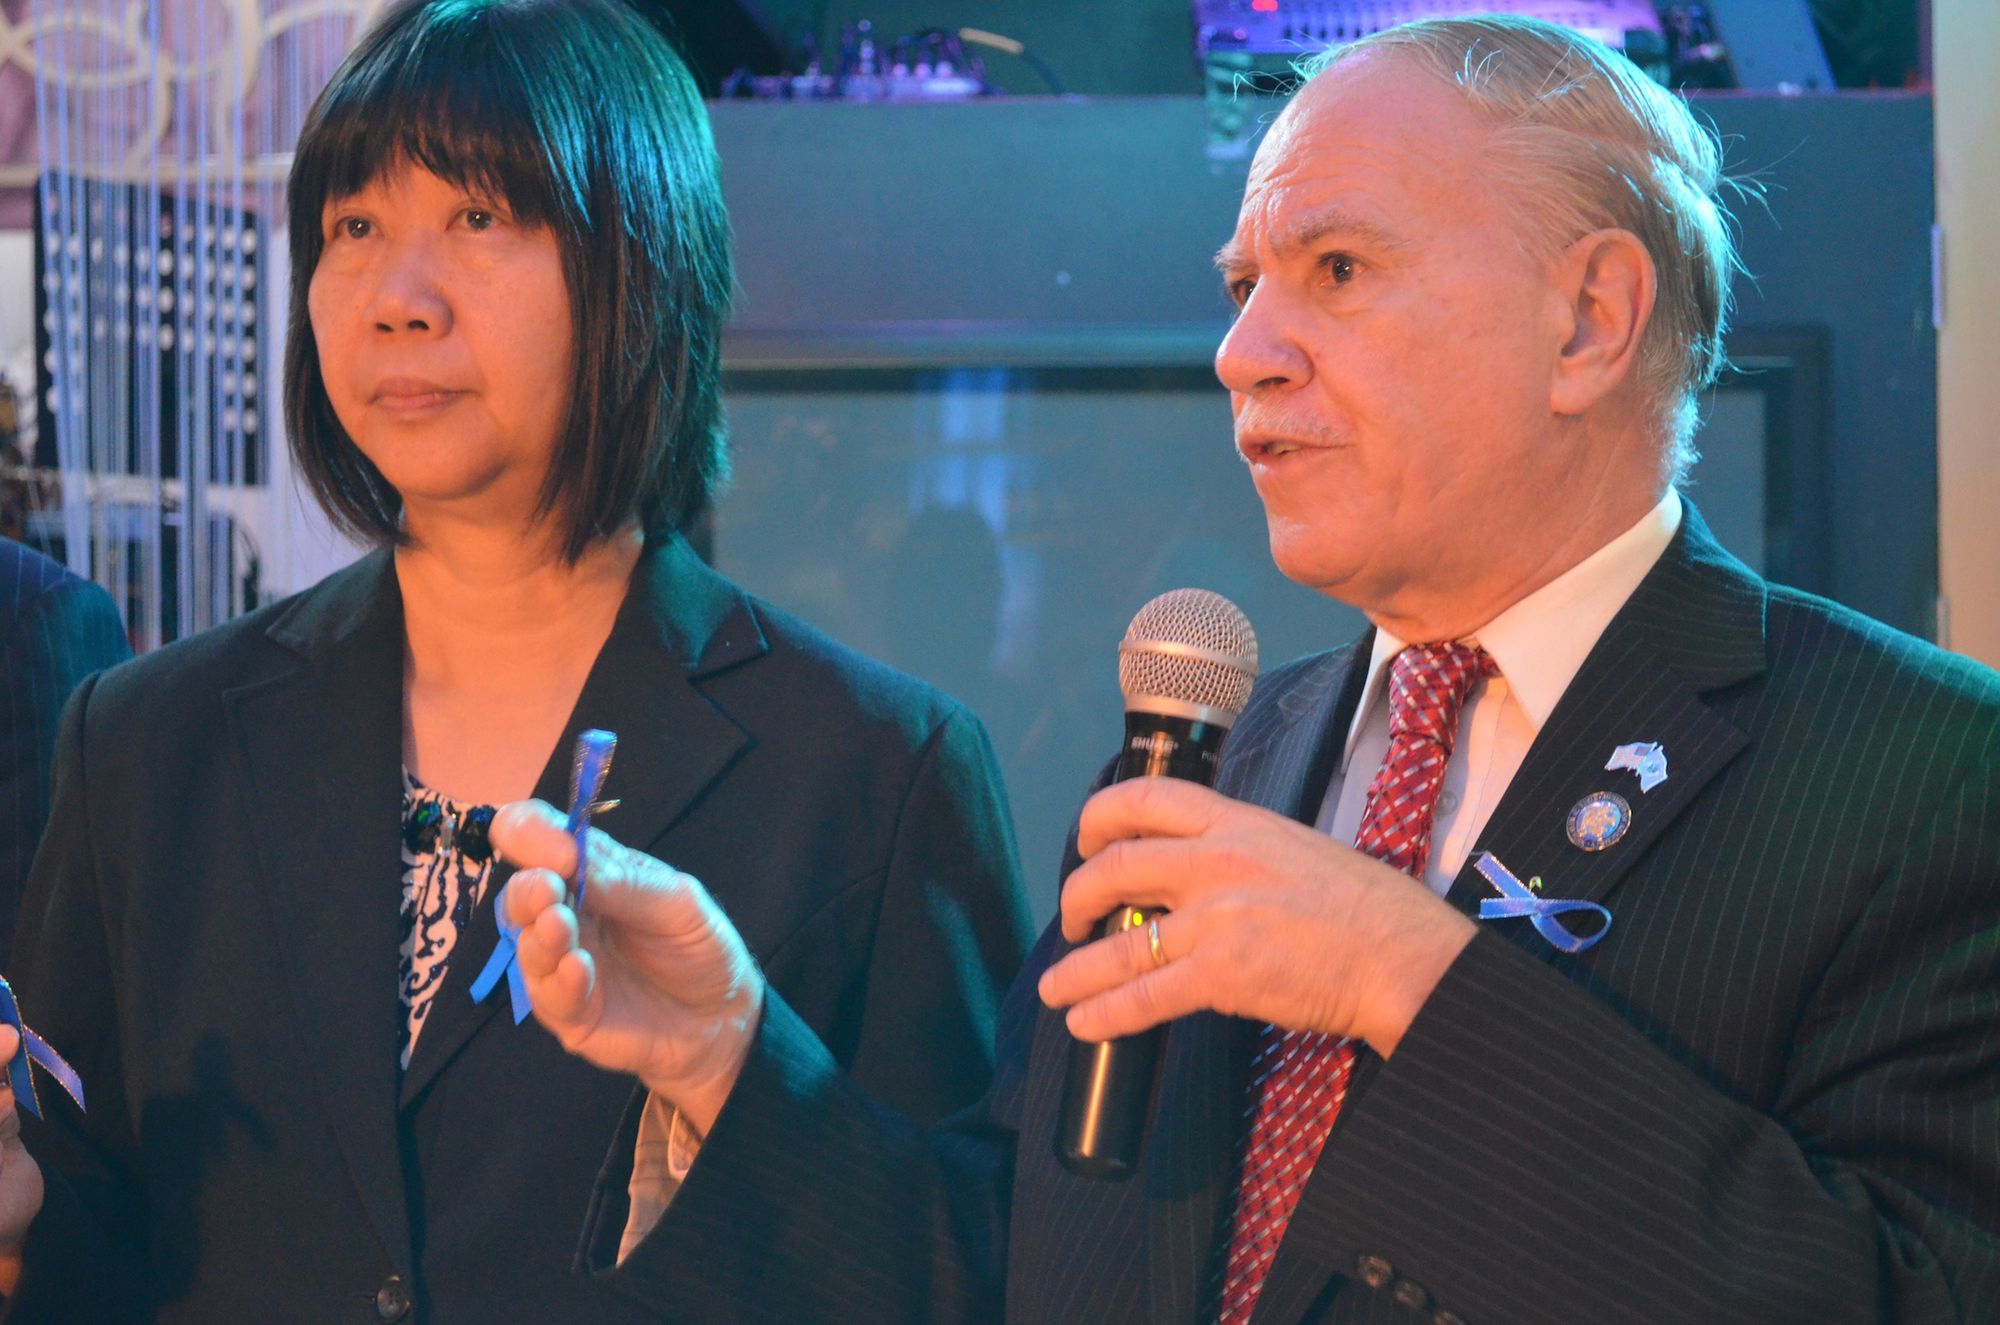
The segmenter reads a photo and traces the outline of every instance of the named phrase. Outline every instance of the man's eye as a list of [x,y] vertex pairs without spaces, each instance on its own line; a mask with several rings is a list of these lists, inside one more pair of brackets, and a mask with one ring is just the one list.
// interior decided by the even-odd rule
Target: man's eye
[[1351,255],[1344,253],[1333,253],[1321,258],[1321,267],[1336,285],[1343,285],[1351,281],[1357,273],[1357,263]]
[[1230,283],[1227,288],[1228,294],[1233,303],[1240,309],[1246,304],[1256,286],[1256,280],[1252,278],[1242,278]]
[[334,228],[336,236],[352,239],[365,238],[369,232],[369,222],[361,217],[345,217],[336,221]]
[[475,231],[485,231],[498,224],[498,217],[493,210],[482,208],[470,208],[465,214],[467,225]]

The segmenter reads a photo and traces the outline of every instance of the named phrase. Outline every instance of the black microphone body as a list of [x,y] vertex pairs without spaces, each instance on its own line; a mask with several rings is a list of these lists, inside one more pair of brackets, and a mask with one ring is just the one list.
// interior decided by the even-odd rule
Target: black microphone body
[[[1134,1035],[1096,1043],[1072,1040],[1055,1142],[1058,1159],[1073,1172],[1092,1178],[1126,1178],[1136,1171],[1152,1106],[1166,1030],[1165,1025]],[[1162,775],[1213,787],[1227,726],[1212,721],[1143,711],[1127,711],[1124,746],[1112,780]],[[1143,927],[1163,911],[1121,906],[1101,922],[1098,937],[1108,937],[1122,929]]]

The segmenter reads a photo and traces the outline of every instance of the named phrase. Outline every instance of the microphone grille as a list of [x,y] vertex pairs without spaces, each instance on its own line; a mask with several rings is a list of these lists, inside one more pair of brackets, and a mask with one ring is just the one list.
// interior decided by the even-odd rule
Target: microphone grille
[[1258,647],[1254,632],[1245,614],[1224,596],[1205,590],[1187,588],[1170,591],[1151,600],[1135,615],[1120,645],[1120,682],[1128,710],[1171,713],[1230,726],[1245,708],[1258,670]]

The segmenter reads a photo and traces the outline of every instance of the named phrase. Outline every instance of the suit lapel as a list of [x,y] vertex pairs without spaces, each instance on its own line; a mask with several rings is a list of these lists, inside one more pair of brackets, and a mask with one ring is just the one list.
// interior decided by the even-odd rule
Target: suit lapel
[[318,1075],[328,1121],[373,1225],[394,1264],[407,1260],[409,1239],[394,1115],[398,1046],[397,907],[391,867],[399,850],[402,619],[400,599],[389,554],[378,552],[301,598],[267,633],[299,656],[296,667],[224,695],[232,734],[253,797],[252,841],[263,872],[271,940],[288,978],[309,1070]]
[[[1149,1153],[1142,1180],[1146,1183],[1152,1317],[1162,1325],[1198,1319],[1208,1305],[1209,1280],[1223,1209],[1235,1177],[1245,1079],[1256,1036],[1255,1023],[1206,1011],[1173,1022],[1166,1044]],[[1217,788],[1225,794],[1312,823],[1366,675],[1367,639],[1359,646],[1335,651],[1312,663],[1272,703],[1254,706],[1227,741]]]
[[[1451,889],[1452,902],[1468,912],[1494,891],[1470,862],[1486,850],[1521,878],[1541,877],[1544,896],[1602,901],[1702,790],[1747,744],[1747,737],[1707,703],[1705,693],[1756,675],[1763,669],[1764,584],[1720,549],[1690,504],[1676,540],[1610,625],[1549,717]],[[1630,826],[1622,838],[1601,850],[1587,851],[1569,841],[1567,819],[1574,805],[1600,791],[1624,798],[1631,808]],[[1634,742],[1660,742],[1669,763],[1667,780],[1644,792],[1633,773],[1604,768],[1616,746]],[[1511,937],[1545,956],[1552,951],[1527,922],[1500,922]]]
[[[1470,862],[1489,850],[1524,881],[1539,874],[1545,896],[1602,901],[1652,843],[1690,806],[1704,786],[1746,746],[1748,737],[1712,709],[1704,695],[1755,676],[1764,669],[1764,583],[1718,546],[1690,502],[1674,541],[1601,636],[1537,736],[1450,891],[1449,900],[1467,913],[1493,891]],[[1259,1298],[1256,1325],[1292,1325],[1320,1298],[1330,1280],[1350,1267],[1324,1263],[1315,1250],[1338,1236],[1339,1121],[1317,1168],[1308,1182]],[[1599,852],[1586,852],[1569,843],[1565,819],[1576,800],[1603,789],[1630,802],[1633,823],[1622,839]],[[1632,774],[1603,768],[1616,745],[1655,740],[1664,746],[1670,775],[1647,794]],[[1366,1109],[1366,1085],[1382,1061],[1363,1051],[1345,1109]],[[1556,954],[1526,921],[1496,921],[1510,938],[1546,958]]]
[[[579,695],[578,702],[536,785],[536,796],[563,811],[568,804],[571,751],[577,734],[592,727],[612,731],[619,739],[603,795],[621,802],[594,824],[621,842],[653,854],[659,840],[750,743],[745,731],[702,695],[702,679],[762,655],[767,647],[747,599],[734,586],[701,564],[682,539],[673,538],[649,545],[608,638]],[[408,1107],[473,1036],[493,1024],[490,1033],[541,1034],[537,1027],[511,1025],[511,1015],[492,1020],[510,1002],[503,988],[475,1005],[469,987],[499,939],[493,906],[510,871],[497,865],[485,899],[459,942],[402,1086],[399,1103]]]

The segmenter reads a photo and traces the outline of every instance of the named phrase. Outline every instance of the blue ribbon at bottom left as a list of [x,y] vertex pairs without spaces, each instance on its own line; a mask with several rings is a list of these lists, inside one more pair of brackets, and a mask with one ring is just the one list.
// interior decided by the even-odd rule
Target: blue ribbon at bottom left
[[78,1073],[51,1045],[24,1024],[15,996],[5,978],[0,978],[0,1019],[20,1033],[20,1044],[7,1069],[8,1081],[18,1103],[39,1120],[43,1116],[33,1079],[32,1064],[41,1065],[72,1098],[80,1111],[85,1108],[83,1086]]

